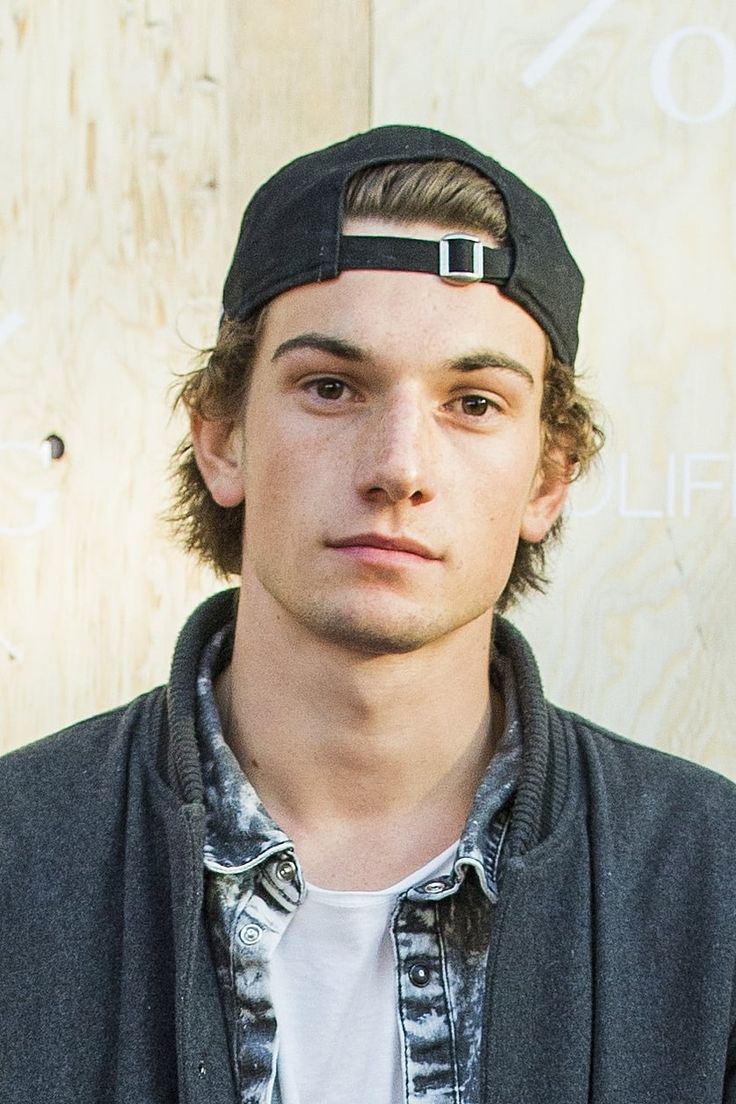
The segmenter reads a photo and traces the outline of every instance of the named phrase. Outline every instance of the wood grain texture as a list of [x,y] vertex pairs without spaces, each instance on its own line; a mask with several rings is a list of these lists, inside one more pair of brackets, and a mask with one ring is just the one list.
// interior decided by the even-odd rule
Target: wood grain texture
[[[735,154],[736,124],[736,10],[731,3],[708,0],[651,5],[615,0],[606,7],[575,0],[552,4],[531,0],[512,5],[471,0],[459,6],[442,0],[375,0],[373,112],[375,123],[409,121],[439,126],[477,143],[526,178],[551,202],[587,278],[580,364],[608,413],[609,439],[604,471],[572,494],[574,510],[563,546],[553,563],[554,584],[548,598],[531,600],[514,615],[534,643],[550,697],[636,739],[691,757],[736,777],[736,691],[732,674],[736,658],[736,318],[732,307],[736,291]],[[530,71],[561,38],[564,52],[537,80],[524,80]],[[574,39],[575,20],[598,7],[599,14],[584,33]]]
[[[176,632],[199,598],[222,584],[177,553],[158,518],[167,501],[166,460],[184,426],[169,420],[167,393],[173,373],[188,369],[193,349],[212,342],[218,318],[220,290],[246,200],[263,177],[286,159],[369,124],[369,33],[367,0],[315,0],[220,3],[129,0],[96,5],[87,1],[14,0],[0,9],[0,65],[3,167],[0,192],[0,751],[8,749],[87,714],[112,706],[165,679]],[[53,463],[40,443],[52,432],[64,438],[66,454]]]

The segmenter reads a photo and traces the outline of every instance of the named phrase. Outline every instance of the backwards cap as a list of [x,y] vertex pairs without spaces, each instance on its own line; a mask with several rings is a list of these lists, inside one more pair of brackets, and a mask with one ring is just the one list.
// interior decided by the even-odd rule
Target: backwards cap
[[[557,357],[573,366],[578,346],[577,326],[584,281],[548,204],[513,173],[461,140],[435,130],[413,126],[378,127],[292,161],[261,186],[245,210],[233,259],[224,287],[223,307],[226,318],[242,321],[281,292],[300,285],[332,279],[347,269],[393,269],[433,273],[454,283],[487,282],[497,284],[504,295],[518,303],[547,332]],[[448,234],[439,243],[405,238],[342,236],[344,199],[347,183],[361,169],[388,163],[452,159],[475,168],[495,186],[505,202],[508,225],[508,248],[484,248],[472,234]]]

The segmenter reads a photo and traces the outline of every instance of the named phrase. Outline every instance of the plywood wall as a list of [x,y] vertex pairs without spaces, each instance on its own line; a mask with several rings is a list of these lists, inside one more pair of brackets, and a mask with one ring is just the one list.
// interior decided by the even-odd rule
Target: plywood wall
[[736,7],[718,0],[641,4],[637,0],[504,4],[473,0],[462,3],[377,0],[374,9],[373,121],[414,120],[457,132],[512,166],[551,200],[587,279],[580,364],[608,412],[609,444],[600,476],[576,490],[566,538],[554,565],[555,582],[547,600],[534,599],[516,617],[534,643],[548,691],[555,699],[628,735],[708,763],[736,777],[736,312]]
[[[219,584],[173,548],[158,518],[167,501],[166,462],[184,426],[169,421],[167,393],[174,374],[190,367],[193,347],[211,344],[216,331],[222,282],[246,199],[261,179],[290,157],[369,125],[369,29],[367,0],[302,0],[297,4],[153,0],[98,4],[88,0],[32,0],[0,7],[0,496],[0,747],[7,748],[117,703],[166,678],[177,629],[198,598]],[[49,434],[59,434],[66,446],[63,458],[52,462],[43,443]]]
[[[188,367],[189,349],[213,340],[220,288],[244,202],[256,184],[288,157],[377,122],[425,122],[464,136],[517,170],[551,200],[587,277],[581,363],[608,412],[609,448],[600,474],[576,490],[549,597],[528,602],[516,616],[535,646],[550,696],[642,741],[687,755],[736,776],[736,576],[736,323],[733,307],[736,291],[736,10],[730,0],[681,0],[645,5],[636,0],[519,0],[295,0],[223,2],[15,0],[0,11],[1,170],[0,193],[0,747],[11,747],[90,712],[115,704],[163,679],[177,628],[199,597],[219,584],[173,549],[157,517],[166,501],[165,460],[182,427],[167,421],[166,394],[172,372]],[[52,432],[63,438],[67,451],[55,462],[43,442]]]

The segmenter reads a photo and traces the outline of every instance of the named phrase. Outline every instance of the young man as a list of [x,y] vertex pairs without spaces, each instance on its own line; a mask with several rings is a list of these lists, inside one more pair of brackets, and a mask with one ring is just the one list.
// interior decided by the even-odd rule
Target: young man
[[3,1101],[367,1104],[695,1104],[736,1101],[734,1022],[736,792],[731,784],[698,767],[629,743],[545,702],[529,646],[497,612],[543,578],[544,542],[557,532],[568,484],[594,456],[601,438],[573,375],[582,281],[548,206],[519,180],[464,142],[422,128],[387,126],[300,159],[265,184],[246,211],[225,294],[217,346],[182,388],[192,433],[179,452],[176,518],[188,546],[242,584],[202,605],[180,635],[168,687],[9,756],[0,769],[2,915],[0,1096]]

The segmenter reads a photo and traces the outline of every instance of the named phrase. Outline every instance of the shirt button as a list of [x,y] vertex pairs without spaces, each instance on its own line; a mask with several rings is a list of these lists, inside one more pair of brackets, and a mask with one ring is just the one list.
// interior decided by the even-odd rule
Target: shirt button
[[422,888],[427,894],[434,895],[443,892],[446,888],[445,882],[438,880],[425,883]]
[[257,924],[247,924],[239,929],[239,937],[244,945],[251,946],[258,942],[261,938],[262,934],[262,930]]
[[424,987],[430,982],[430,969],[425,963],[414,963],[410,968],[408,974],[410,980],[415,987]]
[[276,867],[276,875],[279,880],[286,882],[292,882],[296,875],[296,866],[295,861],[288,859],[279,862]]

